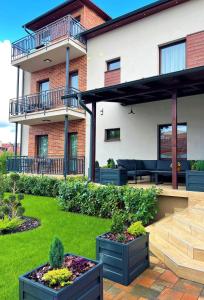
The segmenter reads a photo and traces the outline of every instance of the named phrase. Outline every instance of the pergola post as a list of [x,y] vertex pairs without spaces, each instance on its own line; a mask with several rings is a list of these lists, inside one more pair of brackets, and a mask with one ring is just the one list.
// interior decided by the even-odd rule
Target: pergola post
[[91,145],[92,149],[91,154],[92,152],[92,173],[91,171],[92,176],[92,180],[94,183],[95,179],[95,168],[96,152],[96,102],[92,102],[92,126],[91,126],[92,128],[91,137],[92,135],[91,139],[92,143]]
[[69,160],[68,155],[68,115],[65,115],[64,126],[64,175],[65,181],[68,173],[68,158]]
[[178,182],[177,163],[177,91],[174,91],[172,95],[172,185],[173,189],[178,189]]

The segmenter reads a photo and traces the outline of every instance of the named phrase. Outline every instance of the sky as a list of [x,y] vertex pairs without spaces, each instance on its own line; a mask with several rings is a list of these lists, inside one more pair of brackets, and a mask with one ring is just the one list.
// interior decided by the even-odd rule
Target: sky
[[[22,25],[60,4],[64,2],[59,0],[36,0],[32,1],[22,0],[15,0],[7,1],[1,0],[0,3],[0,93],[1,97],[0,112],[0,141],[7,142],[14,142],[14,126],[8,124],[8,118],[9,98],[15,98],[16,84],[16,68],[10,66],[10,43],[19,39],[26,35],[22,27]],[[155,0],[94,0],[94,3],[109,14],[113,18],[114,18],[151,3],[155,2]]]

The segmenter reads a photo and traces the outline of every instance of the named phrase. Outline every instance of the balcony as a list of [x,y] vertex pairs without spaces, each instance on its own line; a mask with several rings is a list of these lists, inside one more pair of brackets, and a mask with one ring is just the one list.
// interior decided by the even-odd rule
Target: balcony
[[[64,158],[59,156],[60,157],[35,157],[18,156],[18,157],[7,158],[7,172],[12,172],[34,174],[59,175],[63,175],[64,173]],[[83,174],[84,176],[85,170],[85,158],[83,157],[75,157],[73,158],[69,158],[67,163],[68,167],[68,175],[75,174]]]
[[12,48],[11,57],[12,65],[16,66],[20,65],[23,70],[30,72],[34,72],[38,70],[64,62],[66,57],[66,48],[69,47],[70,49],[70,59],[76,58],[86,54],[86,42],[82,36],[80,35],[85,29],[80,23],[69,15],[52,23],[33,33],[31,33],[25,37],[13,43],[12,44]]
[[73,88],[69,88],[68,94],[65,87],[60,87],[60,88],[43,91],[44,92],[24,96],[17,99],[11,99],[9,106],[9,112],[10,122],[17,122],[25,124],[30,125],[40,124],[44,122],[56,122],[64,120],[64,115],[68,114],[70,120],[79,119],[85,118],[85,113],[79,104],[78,100],[75,97],[63,100],[62,101],[62,97],[66,94],[72,95],[76,95],[79,91]]

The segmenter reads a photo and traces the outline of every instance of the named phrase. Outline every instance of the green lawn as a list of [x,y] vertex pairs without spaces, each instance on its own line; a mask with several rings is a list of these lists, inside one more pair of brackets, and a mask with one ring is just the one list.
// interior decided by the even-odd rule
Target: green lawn
[[96,236],[108,230],[110,225],[110,220],[107,220],[75,214],[63,212],[58,208],[56,199],[46,197],[26,196],[23,202],[26,211],[25,215],[35,217],[41,220],[41,226],[36,229],[30,231],[8,235],[0,236],[0,300],[18,300],[18,276],[21,275],[47,261],[49,246],[54,235],[57,235],[64,242],[65,251],[88,257],[89,258],[95,258],[95,240]]

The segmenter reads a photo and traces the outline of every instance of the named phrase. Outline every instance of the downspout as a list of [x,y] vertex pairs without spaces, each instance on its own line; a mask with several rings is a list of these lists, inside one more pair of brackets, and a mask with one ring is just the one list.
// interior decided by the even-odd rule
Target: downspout
[[82,100],[81,95],[82,94],[79,94],[77,95],[80,106],[89,114],[91,119],[90,134],[90,143],[89,160],[89,166],[88,179],[89,183],[91,181],[93,181],[92,167],[93,163],[93,152],[92,148],[93,138],[93,128],[94,124],[93,115],[92,111],[86,106]]

